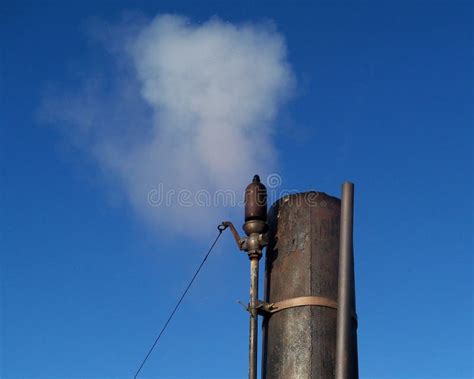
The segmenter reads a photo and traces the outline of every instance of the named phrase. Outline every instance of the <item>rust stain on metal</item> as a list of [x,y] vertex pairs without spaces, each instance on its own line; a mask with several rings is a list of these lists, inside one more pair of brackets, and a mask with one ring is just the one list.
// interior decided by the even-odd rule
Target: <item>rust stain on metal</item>
[[[269,213],[269,243],[266,256],[265,299],[266,303],[275,303],[295,298],[313,296],[330,299],[337,299],[338,258],[339,240],[340,200],[324,193],[309,192],[287,196],[274,204]],[[282,312],[278,312],[264,319],[264,339],[262,367],[263,378],[280,379],[329,378],[334,377],[336,333],[336,310],[332,307],[317,306],[308,304],[289,308]]]

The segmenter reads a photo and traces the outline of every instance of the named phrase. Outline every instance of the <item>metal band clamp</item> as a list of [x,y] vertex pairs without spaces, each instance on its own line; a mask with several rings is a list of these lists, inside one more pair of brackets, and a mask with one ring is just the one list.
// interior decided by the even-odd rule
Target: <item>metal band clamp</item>
[[[260,301],[257,307],[258,312],[263,315],[270,315],[286,309],[303,306],[319,306],[338,310],[337,309],[338,307],[337,301],[326,297],[318,296],[302,296],[304,297],[299,297],[288,299],[273,303],[268,303]],[[353,318],[357,323],[357,316],[355,312],[350,312]]]
[[303,306],[319,306],[337,309],[337,302],[331,299],[325,297],[315,296],[303,296],[284,300],[279,302],[271,303],[260,303],[261,308],[264,312],[272,314],[281,311],[285,309]]

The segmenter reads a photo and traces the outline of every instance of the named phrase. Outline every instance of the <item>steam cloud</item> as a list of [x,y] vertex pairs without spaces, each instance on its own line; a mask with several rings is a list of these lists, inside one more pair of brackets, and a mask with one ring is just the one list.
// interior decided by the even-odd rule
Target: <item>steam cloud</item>
[[284,39],[271,26],[254,24],[234,25],[215,19],[196,26],[180,16],[163,15],[145,23],[102,29],[106,51],[111,52],[116,64],[112,81],[110,75],[91,77],[82,81],[80,90],[51,92],[45,97],[41,110],[43,117],[54,124],[71,126],[67,133],[93,154],[103,172],[118,179],[134,208],[156,226],[173,232],[184,233],[217,224],[227,210],[219,207],[183,206],[174,202],[156,207],[149,204],[149,192],[160,188],[164,191],[186,189],[193,194],[199,191],[233,190],[240,194],[254,173],[269,173],[274,167],[276,156],[271,141],[277,109],[289,97],[294,78],[287,60]]

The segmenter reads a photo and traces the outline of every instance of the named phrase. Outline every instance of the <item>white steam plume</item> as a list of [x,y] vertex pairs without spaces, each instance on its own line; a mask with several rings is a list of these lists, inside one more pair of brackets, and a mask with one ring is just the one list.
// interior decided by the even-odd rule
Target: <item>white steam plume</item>
[[[124,186],[125,192],[136,210],[157,226],[183,233],[216,224],[225,215],[222,207],[191,205],[197,193],[201,190],[201,199],[206,199],[205,190],[213,197],[216,190],[233,190],[239,195],[254,173],[270,173],[276,159],[271,140],[274,120],[279,106],[287,99],[292,87],[293,77],[286,56],[286,49],[282,36],[269,26],[252,24],[236,25],[213,19],[203,24],[193,25],[184,17],[162,15],[139,27],[120,29],[121,33],[109,35],[105,47],[113,51],[120,68],[111,83],[88,79],[81,89],[47,97],[42,107],[42,114],[55,123],[74,125],[74,136],[84,136],[84,140],[103,170],[117,177]],[[184,205],[178,203],[177,195],[180,190],[188,191]],[[158,207],[150,205],[150,191],[156,189],[153,202],[163,201]],[[163,196],[170,190],[175,190],[169,196],[170,204],[164,204]]]

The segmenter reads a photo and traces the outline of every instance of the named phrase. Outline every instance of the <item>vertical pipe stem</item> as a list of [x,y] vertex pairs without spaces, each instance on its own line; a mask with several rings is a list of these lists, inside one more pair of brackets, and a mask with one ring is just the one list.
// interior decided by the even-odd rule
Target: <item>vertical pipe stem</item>
[[338,292],[337,329],[336,354],[336,379],[354,379],[350,377],[350,360],[354,359],[351,355],[351,321],[352,305],[355,301],[354,296],[354,285],[353,242],[353,213],[354,191],[354,185],[349,182],[345,182],[342,187],[340,238],[339,265]]
[[258,317],[257,312],[258,290],[259,262],[260,256],[250,256],[250,287],[249,310],[250,315],[249,336],[249,379],[257,379],[257,355],[258,333]]

